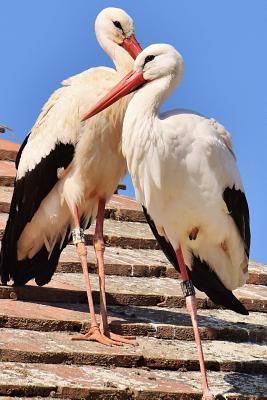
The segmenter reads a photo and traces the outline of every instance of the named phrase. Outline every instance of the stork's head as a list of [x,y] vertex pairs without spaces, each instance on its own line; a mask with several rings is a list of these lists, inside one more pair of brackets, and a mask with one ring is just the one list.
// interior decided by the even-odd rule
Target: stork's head
[[83,121],[95,115],[109,106],[118,100],[139,88],[151,82],[151,85],[158,83],[159,92],[160,92],[166,97],[179,83],[183,75],[183,59],[179,52],[172,46],[167,44],[155,44],[148,47],[138,55],[134,63],[133,71],[131,72],[124,78],[105,96],[87,113],[83,116],[82,121]]
[[175,84],[179,83],[183,75],[183,59],[179,52],[172,46],[168,44],[153,44],[148,47],[141,52],[136,59],[134,65],[133,74],[141,74],[145,82],[147,82],[164,77],[169,77],[173,80],[175,80]]
[[117,44],[121,46],[135,59],[142,49],[135,37],[134,32],[134,24],[132,19],[124,10],[117,8],[113,8],[109,7],[111,8],[106,8],[99,13],[96,19],[95,24],[95,29],[97,37],[100,43],[102,38],[103,37],[107,38]]

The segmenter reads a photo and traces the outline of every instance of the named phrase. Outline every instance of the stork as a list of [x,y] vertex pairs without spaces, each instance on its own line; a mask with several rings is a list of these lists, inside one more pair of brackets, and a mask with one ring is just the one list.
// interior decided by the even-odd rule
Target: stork
[[[116,70],[104,67],[92,68],[63,81],[63,86],[54,92],[44,106],[36,122],[21,147],[16,160],[17,172],[9,217],[3,238],[1,254],[1,280],[4,285],[12,278],[14,285],[24,285],[33,278],[39,286],[47,284],[55,271],[61,251],[68,243],[72,235],[83,270],[91,320],[91,328],[87,334],[74,337],[74,339],[94,340],[107,345],[127,343],[133,343],[132,337],[123,337],[110,332],[108,326],[105,290],[103,224],[105,204],[111,197],[126,170],[125,161],[121,152],[121,131],[124,114],[129,100],[124,100],[93,120],[81,123],[81,115],[127,73],[133,68],[133,59],[142,50],[134,35],[134,24],[130,16],[120,9],[108,8],[101,11],[96,19],[95,26],[96,35],[100,44],[114,62]],[[100,292],[100,308],[103,325],[99,328],[95,314],[90,281],[87,265],[87,252],[83,232],[96,217],[94,244],[98,267]]]
[[159,114],[160,105],[179,83],[183,74],[183,58],[171,45],[159,44],[147,47],[136,59],[133,72],[118,84],[84,116],[83,120],[91,117],[124,96],[139,88],[130,101],[124,118],[122,138],[122,147],[133,182],[137,198],[142,204],[150,226],[166,255],[181,274],[183,291],[192,320],[202,375],[203,399],[207,400],[212,398],[208,385],[201,342],[199,334],[194,286],[203,291],[216,303],[242,314],[249,314],[245,308],[231,292],[245,283],[247,277],[250,242],[249,211],[240,175],[237,166],[230,135],[222,125],[214,120],[191,111],[179,109]]

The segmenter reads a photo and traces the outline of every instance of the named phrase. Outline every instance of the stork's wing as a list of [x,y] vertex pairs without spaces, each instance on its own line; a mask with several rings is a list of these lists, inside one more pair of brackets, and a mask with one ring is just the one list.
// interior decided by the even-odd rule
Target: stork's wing
[[15,164],[15,166],[17,171],[19,164],[21,156],[22,153],[24,149],[27,144],[29,136],[30,136],[31,132],[25,137],[25,138],[23,142],[20,147],[16,157]]
[[[180,274],[180,269],[177,260],[176,254],[170,242],[166,240],[166,238],[158,233],[156,226],[154,222],[148,213],[146,208],[142,205],[143,210],[146,220],[150,227],[152,232],[161,248],[165,255],[169,261]],[[187,267],[188,274],[190,272],[189,268]]]
[[[194,256],[193,255],[192,271],[187,267],[188,274],[194,285],[197,289],[203,292],[216,304],[221,305],[236,312],[244,315],[248,315],[248,312],[245,308],[233,294],[230,290],[226,289],[216,274],[205,262]],[[143,205],[144,214],[150,227],[162,250],[169,261],[180,274],[180,270],[175,252],[170,242],[167,241],[166,238],[160,235],[159,234],[155,225],[149,214],[148,214],[146,209]]]
[[[17,242],[26,224],[30,221],[44,199],[51,190],[58,180],[57,171],[61,167],[65,168],[69,165],[73,158],[74,154],[76,134],[72,132],[72,124],[67,124],[63,122],[57,123],[63,108],[66,106],[65,112],[70,113],[66,99],[66,88],[60,88],[53,94],[45,105],[32,130],[25,139],[18,153],[16,160],[17,176],[15,181],[9,216],[6,227],[2,243],[0,263],[0,271],[2,283],[6,284],[9,279],[13,278],[17,284],[23,284],[33,277],[32,266],[27,269],[27,265],[18,265],[17,256]],[[16,275],[19,271],[23,271],[24,277],[16,281]],[[49,262],[57,262],[52,253]],[[69,103],[69,108],[73,107],[73,104]]]
[[[42,249],[37,255],[35,260],[28,260],[25,264],[21,265],[22,262],[17,262],[17,242],[25,226],[32,218],[39,207],[41,202],[51,190],[58,180],[57,173],[57,169],[61,167],[66,168],[72,160],[74,152],[74,145],[70,143],[66,144],[61,143],[57,143],[54,149],[35,166],[32,170],[27,172],[23,177],[15,181],[9,216],[2,242],[1,255],[0,271],[2,283],[6,284],[12,277],[17,285],[25,284],[29,280],[36,277],[36,270],[34,266],[46,277],[42,284],[47,283],[51,278],[54,272],[60,253],[59,249],[55,248],[55,250],[49,259],[46,250]],[[19,164],[21,153],[19,153],[16,162],[18,166]],[[42,264],[46,259],[47,265]],[[24,144],[26,146],[27,139],[26,137]],[[67,241],[64,244],[66,247]]]
[[[69,237],[67,232],[65,241],[61,247],[59,243],[55,245],[50,255],[44,246],[32,259],[17,261],[17,241],[27,223],[32,217],[40,205],[41,201],[46,197],[58,180],[57,173],[58,168],[67,168],[74,156],[75,147],[80,135],[80,116],[85,112],[83,108],[95,103],[101,91],[106,92],[107,88],[114,85],[114,69],[100,67],[90,69],[63,81],[63,86],[53,93],[45,105],[30,133],[23,143],[16,162],[17,170],[17,176],[15,184],[10,213],[2,244],[0,270],[2,282],[6,283],[12,276],[16,284],[24,284],[34,276],[37,284],[42,285],[49,282],[54,271],[61,251],[67,243]],[[97,86],[98,90],[90,90]]]

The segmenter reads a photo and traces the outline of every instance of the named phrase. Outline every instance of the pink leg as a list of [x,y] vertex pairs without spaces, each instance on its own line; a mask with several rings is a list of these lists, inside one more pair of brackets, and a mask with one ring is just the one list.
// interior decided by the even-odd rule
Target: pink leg
[[203,395],[202,400],[210,400],[214,399],[210,391],[208,384],[203,352],[202,345],[200,337],[198,324],[197,317],[197,310],[195,294],[193,285],[189,278],[183,256],[182,251],[180,246],[176,252],[176,254],[181,273],[182,281],[182,287],[184,294],[186,297],[186,305],[191,317],[194,332],[195,340],[197,347],[199,360],[202,379]]
[[102,331],[104,335],[117,342],[120,343],[134,344],[133,341],[134,337],[128,336],[123,336],[112,333],[109,329],[107,315],[106,295],[105,284],[104,256],[105,247],[104,242],[103,233],[103,229],[105,206],[105,200],[101,199],[100,198],[98,206],[98,212],[96,220],[96,224],[94,240],[94,245],[97,261],[99,278],[100,296],[100,308],[102,320]]
[[82,266],[86,289],[89,307],[90,316],[91,322],[91,327],[89,331],[84,335],[77,335],[72,337],[73,340],[81,340],[96,341],[106,345],[117,344],[109,338],[102,334],[97,323],[96,318],[93,301],[91,285],[88,271],[87,262],[87,249],[85,245],[83,230],[80,227],[77,205],[73,210],[73,215],[75,228],[73,231],[73,241],[76,246],[76,250],[80,260]]

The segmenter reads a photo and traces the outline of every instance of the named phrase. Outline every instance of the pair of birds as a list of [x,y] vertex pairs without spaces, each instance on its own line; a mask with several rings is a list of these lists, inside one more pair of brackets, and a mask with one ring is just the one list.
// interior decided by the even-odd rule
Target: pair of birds
[[[103,225],[105,202],[109,199],[125,171],[125,159],[135,187],[137,199],[141,202],[150,227],[167,257],[181,274],[186,303],[192,319],[202,374],[203,400],[212,398],[208,385],[197,319],[194,286],[203,291],[216,303],[243,314],[249,314],[231,291],[244,284],[247,276],[250,239],[248,207],[232,147],[230,135],[220,123],[193,112],[184,110],[175,110],[159,115],[160,105],[179,83],[183,74],[183,58],[172,46],[164,44],[152,45],[142,51],[135,38],[132,20],[123,10],[105,8],[96,19],[96,34],[101,45],[113,59],[117,72],[104,68],[93,68],[63,82],[64,86],[52,95],[20,150],[17,160],[17,175],[9,219],[3,241],[1,274],[4,285],[11,277],[16,285],[22,285],[34,277],[38,285],[46,284],[53,275],[61,251],[68,242],[72,232],[84,273],[92,325],[88,333],[76,339],[95,340],[107,344],[118,342],[131,343],[131,338],[115,335],[108,329],[105,291]],[[94,243],[99,272],[102,325],[101,331],[96,322],[87,265],[83,231],[96,216],[96,227]]]

